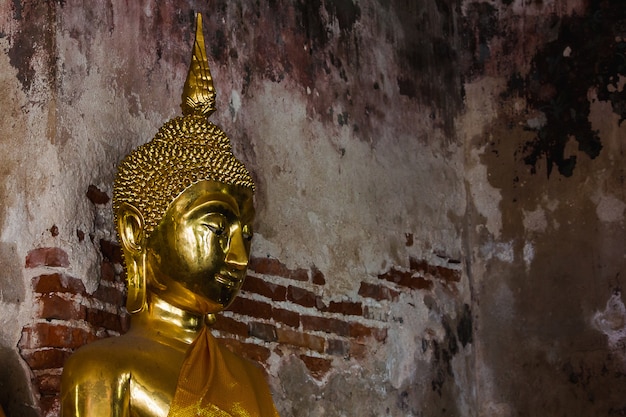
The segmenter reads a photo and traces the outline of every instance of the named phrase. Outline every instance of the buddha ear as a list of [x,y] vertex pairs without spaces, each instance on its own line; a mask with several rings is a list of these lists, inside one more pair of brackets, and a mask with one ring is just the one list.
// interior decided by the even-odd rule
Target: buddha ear
[[145,308],[147,299],[146,292],[146,264],[145,260],[146,256],[145,251],[145,224],[143,216],[137,208],[128,203],[122,203],[117,214],[117,227],[122,248],[125,255],[124,261],[126,269],[128,287],[126,308],[131,314],[139,312]]
[[117,219],[117,227],[120,239],[120,244],[125,251],[132,255],[139,255],[143,249],[145,241],[145,224],[143,216],[139,210],[131,204],[124,202],[120,204]]

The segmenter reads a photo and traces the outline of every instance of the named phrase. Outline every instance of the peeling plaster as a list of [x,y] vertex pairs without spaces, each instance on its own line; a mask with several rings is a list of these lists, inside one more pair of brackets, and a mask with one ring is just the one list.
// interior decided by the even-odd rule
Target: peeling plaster
[[524,217],[523,220],[524,227],[527,231],[534,232],[545,232],[548,226],[548,222],[545,211],[540,207],[535,210],[529,211],[523,210]]
[[624,364],[624,369],[626,369],[626,352],[625,348],[626,338],[626,307],[622,300],[621,294],[618,290],[608,299],[604,310],[596,312],[593,317],[593,323],[594,327],[603,333],[607,338],[607,343],[610,350],[615,354],[620,357]]
[[596,194],[592,199],[596,205],[596,213],[599,219],[603,222],[611,223],[614,222],[624,222],[624,213],[626,209],[626,202],[623,201],[611,195],[600,195]]
[[497,238],[499,237],[502,229],[502,222],[499,205],[502,198],[499,190],[489,185],[489,175],[487,167],[480,163],[480,156],[485,152],[484,146],[482,149],[475,149],[471,151],[471,164],[466,171],[466,181],[472,185],[470,189],[470,194],[472,198],[472,202],[479,214],[483,216],[486,220],[485,226],[490,234]]
[[[421,3],[336,0],[301,2],[127,2],[111,0],[95,7],[72,0],[44,4],[0,2],[0,84],[4,91],[2,131],[7,133],[3,150],[0,262],[12,270],[0,278],[1,285],[17,280],[22,283],[0,293],[2,356],[13,364],[11,379],[23,390],[19,401],[33,404],[26,374],[15,351],[21,328],[36,314],[29,281],[45,269],[24,270],[24,255],[35,246],[60,246],[69,253],[72,272],[92,291],[98,283],[99,237],[114,239],[110,205],[92,205],[84,196],[92,183],[109,195],[115,166],[130,149],[149,140],[164,121],[179,113],[178,102],[187,67],[194,9],[204,13],[209,57],[218,95],[218,111],[212,119],[230,135],[236,153],[250,167],[257,182],[258,231],[253,246],[253,255],[275,257],[292,269],[316,265],[327,279],[324,296],[350,300],[362,280],[374,280],[381,271],[406,268],[411,257],[436,264],[454,258],[464,272],[458,285],[438,285],[429,293],[403,293],[396,304],[371,302],[371,315],[391,322],[388,341],[369,359],[334,358],[332,372],[321,381],[311,379],[301,360],[277,355],[271,358],[271,376],[283,415],[425,415],[504,416],[577,414],[604,415],[624,409],[623,364],[615,365],[610,355],[621,356],[623,303],[614,293],[605,308],[607,288],[623,287],[624,267],[624,68],[618,65],[624,44],[623,9],[610,2],[504,0],[500,2],[443,1]],[[555,165],[563,175],[546,176]]]

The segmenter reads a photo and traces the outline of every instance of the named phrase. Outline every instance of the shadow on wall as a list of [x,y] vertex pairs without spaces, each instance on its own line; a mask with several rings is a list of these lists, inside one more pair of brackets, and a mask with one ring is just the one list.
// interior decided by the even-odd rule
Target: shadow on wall
[[0,403],[7,417],[38,417],[38,412],[32,407],[32,399],[30,396],[30,385],[26,376],[27,372],[21,367],[21,360],[13,349],[4,346],[0,346]]
[[[0,404],[7,417],[15,416],[34,417],[38,415],[32,405],[31,390],[26,371],[21,367],[21,360],[14,348],[0,346]],[[17,256],[15,244],[0,243],[0,265],[4,272],[0,276],[0,300],[5,303],[19,304],[24,300],[25,290],[20,271],[22,267]]]

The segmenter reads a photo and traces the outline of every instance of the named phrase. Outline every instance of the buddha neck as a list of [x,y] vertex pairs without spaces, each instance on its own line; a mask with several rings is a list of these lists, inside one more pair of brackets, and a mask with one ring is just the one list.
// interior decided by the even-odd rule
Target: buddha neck
[[131,320],[131,332],[139,332],[150,338],[157,339],[164,342],[174,341],[189,344],[193,342],[198,334],[205,324],[205,320],[204,316],[186,311],[172,305],[153,293],[148,292],[147,297],[147,307],[140,312],[132,315]]

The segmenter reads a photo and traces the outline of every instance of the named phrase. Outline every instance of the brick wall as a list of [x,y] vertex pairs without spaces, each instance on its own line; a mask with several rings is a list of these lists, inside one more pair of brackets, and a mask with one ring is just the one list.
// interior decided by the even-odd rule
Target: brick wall
[[[265,257],[253,257],[250,262],[248,274],[240,295],[229,309],[220,315],[213,327],[214,334],[234,351],[269,368],[271,356],[280,358],[297,357],[305,364],[311,378],[322,380],[332,369],[343,361],[363,361],[385,343],[390,322],[390,308],[402,292],[431,290],[435,285],[451,288],[461,280],[460,269],[433,266],[415,259],[410,260],[408,269],[394,267],[376,277],[364,278],[351,298],[332,299],[327,283],[330,279],[314,266],[307,269],[291,269],[276,259]],[[125,288],[120,247],[114,242],[102,238],[98,243],[101,253],[100,282],[93,294],[87,292],[80,278],[71,276],[68,254],[60,247],[44,247],[31,250],[25,258],[25,268],[33,272],[32,289],[38,308],[32,323],[23,328],[19,345],[20,353],[30,368],[32,383],[38,396],[42,416],[58,416],[60,379],[65,360],[80,346],[98,339],[123,334],[129,328],[129,316],[125,310]],[[108,197],[91,186],[87,195],[95,205],[108,204]]]
[[109,242],[101,242],[102,251],[105,255],[101,265],[101,279],[97,290],[91,294],[87,293],[81,280],[66,274],[69,266],[67,253],[60,248],[50,247],[34,249],[27,254],[25,266],[29,269],[39,270],[46,269],[46,273],[35,276],[32,280],[32,289],[38,308],[38,315],[31,324],[23,328],[21,338],[18,345],[21,355],[30,367],[32,381],[40,402],[42,416],[57,416],[59,407],[58,398],[62,368],[65,361],[74,350],[85,344],[98,339],[123,334],[128,328],[129,318],[123,307],[125,298],[125,285],[120,274],[121,268],[119,250],[115,245]]

